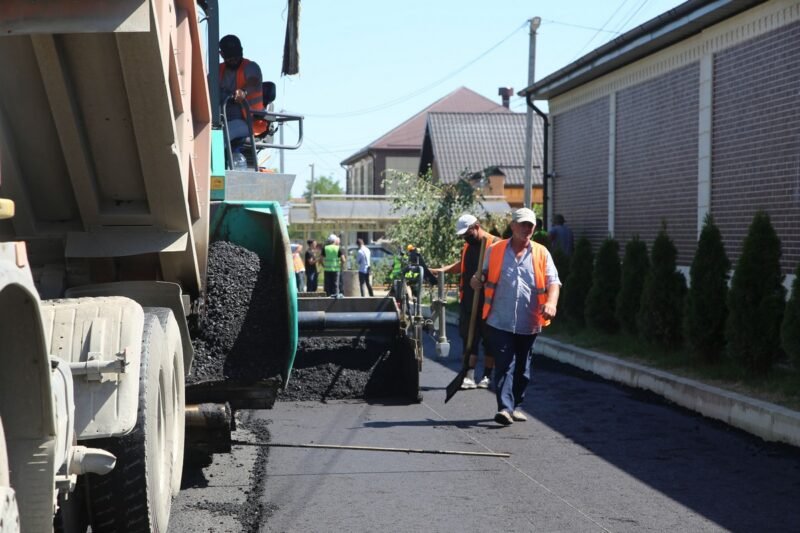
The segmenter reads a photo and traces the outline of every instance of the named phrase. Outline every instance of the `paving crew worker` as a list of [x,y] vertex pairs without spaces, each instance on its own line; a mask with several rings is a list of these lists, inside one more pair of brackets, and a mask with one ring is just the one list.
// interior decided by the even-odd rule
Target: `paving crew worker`
[[318,281],[317,258],[316,253],[318,245],[316,241],[312,239],[307,241],[308,248],[305,253],[306,286],[307,292],[317,292]]
[[358,237],[357,242],[358,247],[357,252],[357,260],[359,283],[360,293],[363,298],[365,294],[364,286],[366,285],[368,295],[371,297],[375,296],[370,282],[371,266],[371,251],[365,244],[363,239],[359,238]]
[[335,296],[340,293],[339,278],[345,261],[345,257],[340,246],[340,240],[335,234],[331,234],[328,238],[322,252],[324,276],[324,284],[326,295],[331,296]]
[[[219,42],[220,54],[224,61],[219,65],[220,105],[224,109],[228,123],[228,132],[230,141],[250,136],[246,113],[241,103],[246,100],[251,111],[265,111],[262,89],[262,73],[258,64],[243,57],[243,50],[239,38],[234,35],[226,35]],[[253,119],[253,135],[263,134],[267,129],[267,122],[261,119]]]
[[482,314],[485,324],[484,334],[489,350],[496,358],[495,380],[498,411],[493,420],[504,426],[528,419],[520,409],[530,377],[531,350],[537,334],[555,317],[561,284],[553,261],[548,249],[531,240],[536,222],[535,214],[529,209],[523,208],[513,212],[511,225],[512,237],[495,243],[488,249],[482,271],[482,276],[474,275],[469,282],[475,291],[483,289],[485,299]]
[[302,245],[298,244],[291,244],[290,247],[292,254],[293,265],[295,274],[297,291],[300,292],[304,292],[305,286],[305,263],[301,255]]
[[[475,293],[470,285],[469,281],[478,269],[481,239],[487,238],[487,246],[500,239],[482,229],[476,217],[470,214],[464,214],[456,221],[456,235],[464,240],[460,259],[456,262],[430,271],[435,274],[439,272],[449,273],[456,272],[460,273],[459,286],[459,332],[464,346],[467,342],[470,318],[473,298]],[[474,374],[478,358],[478,347],[482,339],[483,321],[479,314],[475,326],[472,348],[468,362],[468,372],[462,383],[461,389],[489,388],[495,363],[494,357],[489,354],[484,339],[484,365],[482,378],[476,382]],[[482,292],[479,292],[478,310],[482,309],[484,301]]]

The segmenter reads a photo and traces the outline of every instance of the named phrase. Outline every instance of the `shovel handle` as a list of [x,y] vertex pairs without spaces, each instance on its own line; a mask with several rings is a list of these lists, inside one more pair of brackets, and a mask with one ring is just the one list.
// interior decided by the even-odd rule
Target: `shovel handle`
[[[467,339],[467,343],[464,348],[463,363],[463,368],[467,368],[470,354],[474,340],[475,326],[477,318],[478,303],[480,298],[478,292],[474,290]],[[481,241],[478,265],[476,272],[476,274],[482,275],[484,259],[488,244],[487,240],[484,236]],[[469,283],[470,280],[465,280],[465,283]]]

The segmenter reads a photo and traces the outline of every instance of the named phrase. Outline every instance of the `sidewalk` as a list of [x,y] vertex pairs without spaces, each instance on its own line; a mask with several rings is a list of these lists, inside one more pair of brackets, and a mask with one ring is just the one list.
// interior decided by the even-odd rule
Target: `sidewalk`
[[[681,406],[761,437],[765,440],[782,442],[800,447],[800,413],[780,406],[708,385],[601,353],[577,347],[539,335],[534,346],[536,353],[598,375],[606,379],[653,392]],[[448,324],[457,324],[457,317],[449,312],[447,318]]]

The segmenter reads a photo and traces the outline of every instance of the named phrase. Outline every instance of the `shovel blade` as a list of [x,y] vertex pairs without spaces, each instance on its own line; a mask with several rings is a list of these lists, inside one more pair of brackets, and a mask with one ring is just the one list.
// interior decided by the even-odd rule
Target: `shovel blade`
[[452,381],[446,386],[446,391],[445,404],[457,393],[460,388],[467,373],[467,369],[465,368],[460,371]]

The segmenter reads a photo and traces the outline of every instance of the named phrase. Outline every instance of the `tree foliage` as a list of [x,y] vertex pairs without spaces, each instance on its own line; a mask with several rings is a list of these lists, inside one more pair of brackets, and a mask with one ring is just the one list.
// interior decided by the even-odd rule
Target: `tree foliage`
[[727,299],[729,272],[731,264],[724,247],[721,233],[710,215],[706,215],[696,251],[690,270],[690,286],[687,297],[684,321],[684,331],[687,341],[697,355],[709,362],[718,361],[724,352],[725,340],[725,325],[727,317]]
[[[392,198],[393,210],[402,214],[401,219],[388,230],[387,235],[390,239],[402,246],[413,244],[422,251],[424,258],[429,266],[441,265],[453,262],[458,255],[463,242],[455,233],[455,225],[458,218],[466,212],[477,216],[484,211],[481,207],[483,196],[467,179],[462,178],[453,183],[435,183],[430,172],[420,176],[408,173],[393,172],[387,179],[387,188],[401,193]],[[502,221],[496,217],[486,216],[481,219],[481,225],[486,229],[494,227],[504,227]]]
[[[314,195],[326,194],[344,194],[344,191],[339,183],[335,179],[323,175],[314,180],[313,185]],[[311,201],[312,182],[310,180],[306,182],[306,188],[302,196],[308,201]]]
[[783,276],[780,265],[781,244],[767,213],[760,211],[755,214],[744,243],[733,277],[728,297],[729,314],[726,326],[727,353],[744,368],[750,372],[760,374],[767,372],[779,354],[780,344],[780,330],[785,302],[785,289],[782,284]]
[[586,322],[589,326],[608,333],[614,333],[620,327],[615,315],[615,301],[620,290],[621,278],[621,269],[619,255],[619,244],[613,238],[607,238],[601,245],[595,260],[591,287],[586,298],[585,315]]
[[593,254],[589,240],[582,236],[577,242],[569,267],[569,276],[566,280],[562,280],[563,285],[562,306],[567,319],[579,325],[585,325],[584,309],[587,296],[592,284],[593,260]]
[[800,368],[800,264],[798,264],[795,273],[795,278],[792,284],[792,290],[790,298],[786,305],[781,331],[782,348],[790,358],[796,368]]
[[680,345],[682,338],[682,319],[683,301],[686,291],[686,284],[684,276],[676,270],[677,249],[667,233],[665,225],[663,225],[654,242],[651,254],[651,266],[645,279],[637,320],[637,325],[640,337],[646,341],[661,345],[667,348],[675,348]]
[[621,282],[620,291],[617,297],[615,311],[616,317],[622,329],[631,334],[636,334],[638,330],[636,321],[640,305],[644,282],[650,267],[647,246],[636,234],[626,245],[621,272]]

